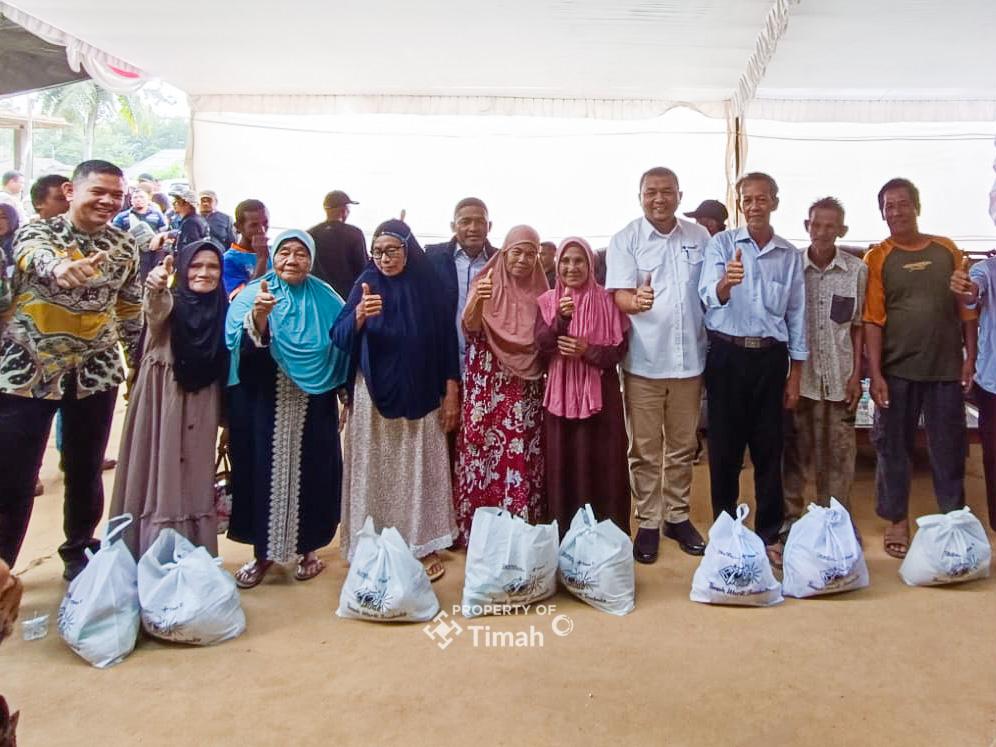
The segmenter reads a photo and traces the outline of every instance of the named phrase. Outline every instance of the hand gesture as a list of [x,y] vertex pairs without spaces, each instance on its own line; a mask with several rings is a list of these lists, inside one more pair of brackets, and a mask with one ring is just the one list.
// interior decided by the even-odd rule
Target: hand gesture
[[[253,317],[258,323],[265,322],[278,300],[270,292],[267,280],[261,280],[259,290],[253,302]],[[262,324],[257,324],[258,327],[262,328]]]
[[572,297],[568,291],[563,297],[559,299],[559,315],[566,319],[571,319],[575,310],[575,305]]
[[727,286],[732,287],[742,283],[745,275],[744,266],[742,262],[742,250],[737,247],[733,260],[726,264],[725,279]]
[[494,270],[492,267],[483,278],[480,279],[476,285],[475,292],[475,298],[477,301],[481,301],[492,298],[493,293],[493,274]]
[[955,269],[951,276],[949,286],[952,292],[960,296],[974,298],[978,290],[970,279],[968,272],[969,266],[969,260],[965,256],[959,268]]
[[648,272],[643,283],[637,290],[634,298],[635,302],[635,313],[638,313],[650,310],[654,304],[655,294],[652,284],[652,276]]
[[358,326],[362,325],[368,317],[376,316],[381,314],[383,305],[381,296],[372,293],[369,285],[365,282],[361,284],[362,292],[361,298],[356,308],[356,317]]
[[588,344],[585,339],[566,336],[559,336],[557,339],[558,350],[563,357],[572,358],[580,358],[588,348]]
[[145,285],[148,290],[156,292],[162,292],[166,290],[168,286],[169,278],[174,272],[174,259],[172,255],[167,255],[162,263],[151,270],[146,279]]
[[269,251],[267,235],[264,233],[257,233],[251,237],[250,241],[251,247],[257,257],[264,256],[268,256]]
[[57,284],[60,288],[68,289],[78,288],[87,283],[89,279],[99,274],[100,265],[107,259],[107,252],[99,251],[94,254],[78,260],[65,259],[55,266],[53,273]]

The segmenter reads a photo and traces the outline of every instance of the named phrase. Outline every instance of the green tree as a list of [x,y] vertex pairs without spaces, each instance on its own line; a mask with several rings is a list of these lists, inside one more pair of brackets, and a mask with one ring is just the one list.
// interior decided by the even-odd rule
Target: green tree
[[89,160],[93,155],[97,126],[100,121],[120,116],[133,127],[137,127],[136,113],[132,97],[113,94],[92,81],[87,80],[55,88],[41,94],[40,99],[41,110],[44,114],[61,116],[72,123],[82,125],[83,131],[83,147],[82,160]]

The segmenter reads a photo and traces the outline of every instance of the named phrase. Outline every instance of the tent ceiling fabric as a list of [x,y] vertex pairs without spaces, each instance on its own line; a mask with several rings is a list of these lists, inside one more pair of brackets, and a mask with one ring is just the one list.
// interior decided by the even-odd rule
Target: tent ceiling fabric
[[[746,114],[779,119],[996,119],[996,4],[991,0],[628,0],[436,0],[426,3],[300,0],[282,5],[246,0],[182,1],[131,8],[109,0],[14,0],[14,6],[151,75],[160,77],[188,92],[195,110],[277,113],[389,112],[520,114],[631,117],[657,116],[675,105],[687,105],[712,116],[726,116],[739,89],[753,74]],[[760,71],[748,63],[762,51]],[[770,29],[773,15],[786,23]]]
[[75,72],[69,67],[64,49],[43,41],[20,26],[0,15],[0,96],[4,96],[38,90],[82,79],[89,77],[83,72]]

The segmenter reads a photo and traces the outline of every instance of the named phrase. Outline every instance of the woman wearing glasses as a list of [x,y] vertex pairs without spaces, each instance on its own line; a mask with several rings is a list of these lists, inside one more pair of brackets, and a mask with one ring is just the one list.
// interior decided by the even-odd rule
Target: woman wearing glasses
[[542,438],[543,366],[534,336],[538,297],[549,289],[539,258],[540,244],[539,234],[529,226],[517,226],[508,233],[501,251],[494,255],[474,281],[462,318],[467,337],[464,386],[463,427],[458,437],[455,477],[455,502],[461,545],[467,545],[474,512],[479,507],[501,507],[532,523],[543,518],[543,470]]
[[417,557],[421,558],[431,581],[441,577],[445,569],[436,551],[450,547],[456,537],[448,456],[445,433],[459,427],[457,334],[435,273],[410,228],[400,220],[388,220],[375,229],[371,262],[356,281],[332,333],[335,345],[350,355],[350,404],[347,411],[343,485],[341,549],[347,560],[351,560],[358,532],[369,515],[378,531],[386,527],[396,527]]

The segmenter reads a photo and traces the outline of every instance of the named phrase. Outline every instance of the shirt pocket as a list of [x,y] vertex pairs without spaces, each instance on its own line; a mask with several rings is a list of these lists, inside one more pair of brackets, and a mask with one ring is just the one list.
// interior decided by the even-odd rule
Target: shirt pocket
[[787,285],[783,282],[765,279],[762,284],[761,293],[762,302],[766,310],[775,317],[780,318],[784,317],[787,306],[788,296]]
[[684,281],[697,285],[700,277],[704,255],[704,249],[696,245],[681,247],[681,259],[679,263],[680,272]]
[[832,295],[830,310],[830,319],[837,324],[847,324],[851,322],[854,316],[856,301],[856,297],[842,296],[835,294]]

